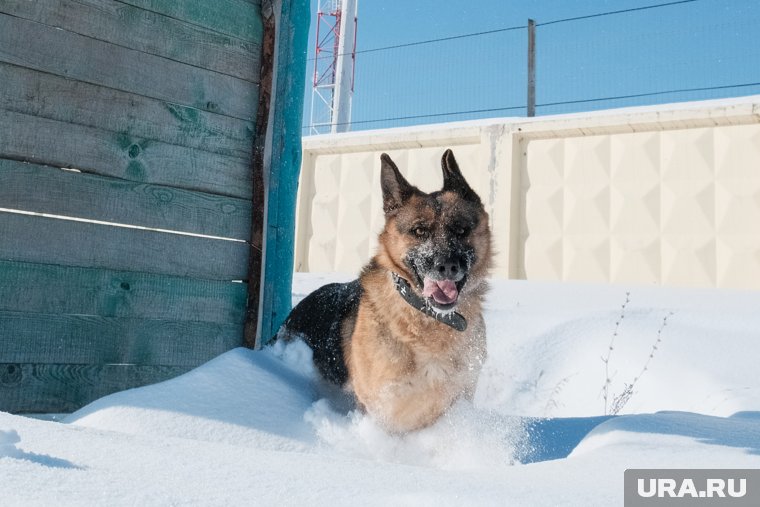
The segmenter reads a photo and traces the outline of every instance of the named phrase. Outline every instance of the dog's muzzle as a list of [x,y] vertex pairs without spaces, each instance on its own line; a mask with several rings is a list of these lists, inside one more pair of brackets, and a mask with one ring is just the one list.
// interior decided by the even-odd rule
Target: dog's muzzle
[[466,272],[466,265],[463,259],[455,257],[438,257],[433,263],[432,268],[427,271],[423,278],[422,294],[426,298],[435,306],[442,310],[447,310],[453,307],[457,302]]
[[454,311],[453,308],[456,304],[456,300],[452,303],[448,305],[449,311],[442,311],[432,306],[430,298],[424,299],[416,294],[412,289],[408,281],[393,271],[392,276],[395,288],[401,297],[412,307],[440,322],[461,332],[467,329],[467,321],[462,315]]

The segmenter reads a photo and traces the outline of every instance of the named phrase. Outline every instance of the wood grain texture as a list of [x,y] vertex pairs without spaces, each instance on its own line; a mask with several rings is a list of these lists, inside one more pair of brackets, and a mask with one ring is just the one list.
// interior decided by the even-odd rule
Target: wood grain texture
[[[0,11],[15,16],[147,53],[244,79],[253,82],[258,82],[260,45],[253,26],[248,40],[244,40],[140,8],[111,0],[59,0],[55,2],[43,1],[31,2],[27,0],[4,0],[0,6]],[[257,11],[255,6],[249,5],[235,18],[248,17],[253,20]],[[210,6],[219,8],[218,2],[209,2]]]
[[136,387],[166,380],[191,370],[190,366],[155,366],[98,364],[88,365],[57,364],[0,363],[0,410],[12,413],[70,413],[103,396],[131,387]]
[[80,170],[136,182],[158,184],[251,200],[252,180],[248,161],[141,138],[127,134],[119,134],[24,114],[0,110],[0,126],[3,130],[0,140],[0,157]]
[[[257,0],[68,0],[52,1],[0,0],[0,207],[245,240],[249,240],[251,224],[253,120],[257,114],[262,33],[261,6]],[[112,392],[170,378],[242,344],[247,285],[231,281],[247,279],[249,243],[0,211],[0,410],[15,412],[68,412]],[[73,167],[82,173],[58,170]]]
[[119,90],[250,121],[254,118],[258,91],[257,85],[247,81],[101,41],[12,16],[0,14],[0,60],[9,63]]
[[198,365],[230,349],[241,345],[243,340],[242,324],[156,320],[78,315],[46,314],[0,311],[0,361],[11,363],[27,362],[46,364],[54,363],[83,364],[125,364],[191,366]]
[[247,288],[246,284],[237,282],[202,280],[144,273],[4,261],[0,261],[0,310],[20,312],[50,314],[73,314],[87,316],[118,317],[195,322],[199,321],[226,324],[239,324],[243,323]]
[[0,212],[0,259],[13,261],[143,272],[216,280],[242,280],[246,278],[249,249],[247,243],[242,242],[204,238],[42,217]]
[[260,12],[260,0],[228,0],[198,1],[154,0],[121,0],[121,3],[132,5],[149,11],[163,14],[172,18],[208,28],[223,34],[230,35],[248,41],[260,41],[263,30]]
[[305,64],[309,17],[309,0],[290,0],[281,4],[282,8],[279,19],[275,87],[272,94],[272,120],[268,128],[277,134],[272,138],[270,168],[267,183],[267,227],[265,239],[264,268],[262,293],[263,297],[260,328],[261,332],[260,338],[264,341],[272,337],[291,310],[292,269],[293,265],[296,199],[301,161],[301,129],[305,76]]
[[161,142],[220,154],[242,159],[247,163],[251,156],[251,145],[253,141],[253,123],[172,103],[57,76],[7,63],[0,63],[0,109],[109,131],[122,138],[135,138]]
[[245,240],[250,236],[251,214],[251,201],[151,184],[135,183],[101,176],[62,170],[56,168],[0,159],[0,207],[12,209],[84,218],[88,219]]

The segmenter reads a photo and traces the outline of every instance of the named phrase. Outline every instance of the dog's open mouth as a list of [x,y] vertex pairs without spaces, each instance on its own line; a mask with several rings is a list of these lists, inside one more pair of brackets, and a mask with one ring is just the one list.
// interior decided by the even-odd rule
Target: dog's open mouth
[[437,307],[443,310],[451,308],[457,303],[460,289],[457,282],[450,280],[436,280],[425,276],[422,294],[427,298]]

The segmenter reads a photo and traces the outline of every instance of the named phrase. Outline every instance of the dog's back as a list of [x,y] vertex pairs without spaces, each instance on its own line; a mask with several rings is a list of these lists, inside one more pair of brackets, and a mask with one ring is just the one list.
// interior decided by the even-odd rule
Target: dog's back
[[341,386],[348,381],[348,372],[344,356],[343,346],[344,336],[350,336],[362,293],[362,289],[359,280],[346,283],[332,283],[321,287],[304,298],[291,312],[277,334],[277,339],[286,339],[301,338],[313,350],[313,360],[321,375],[327,380]]

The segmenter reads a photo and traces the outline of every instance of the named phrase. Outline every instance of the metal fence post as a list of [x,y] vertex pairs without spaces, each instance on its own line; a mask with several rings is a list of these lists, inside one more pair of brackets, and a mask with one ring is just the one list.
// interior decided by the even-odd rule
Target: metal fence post
[[527,94],[527,116],[531,117],[535,116],[535,21],[529,18],[527,27],[528,29],[528,71]]

